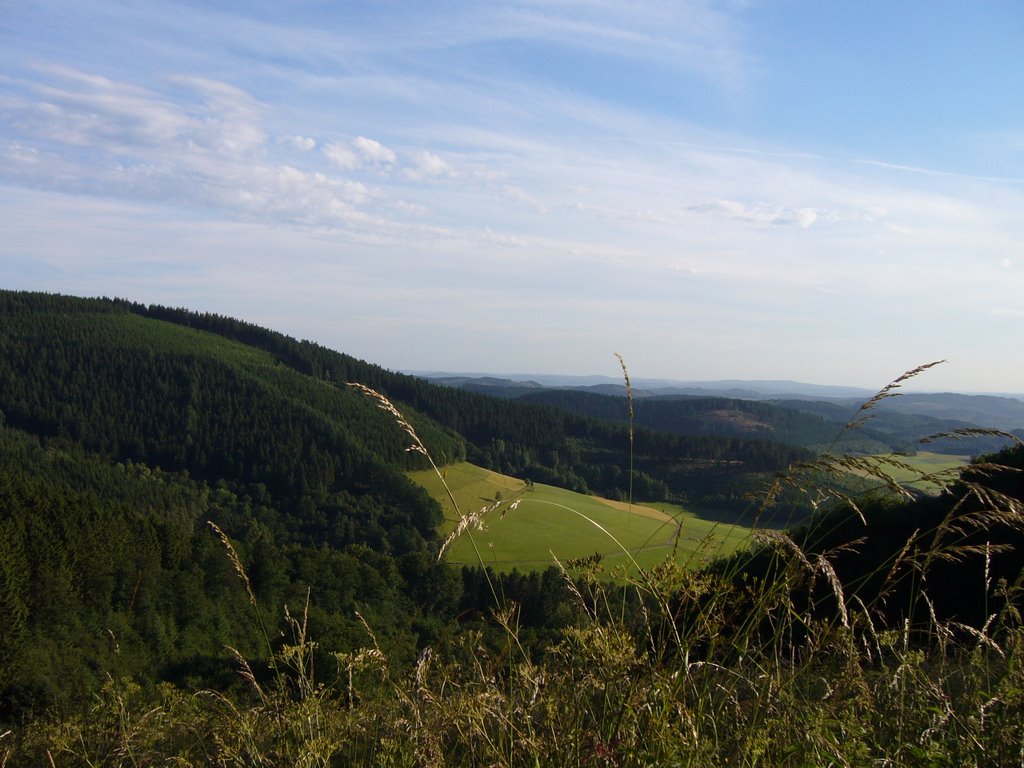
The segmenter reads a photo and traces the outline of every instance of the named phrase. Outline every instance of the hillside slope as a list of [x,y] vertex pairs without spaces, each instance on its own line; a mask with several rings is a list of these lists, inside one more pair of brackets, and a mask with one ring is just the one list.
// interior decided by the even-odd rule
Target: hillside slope
[[[840,435],[842,426],[820,416],[762,401],[717,397],[648,396],[636,400],[634,407],[636,423],[649,429],[683,435],[721,435],[773,441],[800,446],[817,451],[825,450],[841,435],[841,440],[834,449],[869,453],[882,452],[892,449],[885,436],[868,430]],[[588,416],[622,422],[629,418],[621,398],[575,390],[549,389],[518,395],[520,401],[544,403]]]
[[[213,521],[229,536],[251,576],[250,591],[271,629],[278,625],[282,604],[300,605],[311,587],[316,629],[340,648],[352,646],[366,634],[353,612],[357,609],[381,629],[382,640],[411,655],[430,626],[453,614],[461,592],[458,575],[435,563],[440,506],[406,477],[404,471],[426,465],[422,457],[407,452],[408,436],[364,395],[302,374],[266,352],[208,332],[143,316],[122,303],[0,292],[0,505],[3,527],[0,548],[0,589],[10,630],[0,645],[0,715],[51,701],[77,699],[101,682],[99,670],[120,669],[146,677],[204,676],[205,659],[225,656],[225,642],[254,651],[254,617],[223,545],[206,522]],[[433,453],[459,457],[463,442],[409,409],[408,415]]]
[[[146,679],[200,679],[224,668],[225,642],[265,657],[280,626],[282,604],[298,606],[310,589],[312,629],[337,650],[354,647],[366,637],[357,609],[399,659],[409,659],[461,612],[479,611],[474,592],[464,598],[463,574],[436,562],[441,507],[404,473],[426,466],[422,456],[407,451],[409,436],[373,401],[344,384],[356,380],[388,393],[441,464],[472,457],[479,463],[545,483],[628,492],[629,429],[544,406],[510,402],[439,387],[238,320],[119,301],[0,291],[0,596],[10,629],[0,644],[0,721],[46,703],[83,699],[112,668]],[[679,437],[642,431],[636,435],[635,491],[641,496],[691,495],[736,500],[763,476],[804,454],[780,445],[737,439]],[[251,578],[244,590],[221,540],[206,521],[218,525]]]
[[[501,472],[582,492],[593,491],[611,498],[623,498],[631,492],[642,499],[680,498],[706,504],[735,506],[760,484],[765,475],[811,456],[807,450],[752,436],[681,435],[642,429],[636,434],[632,485],[629,472],[629,428],[548,405],[514,401],[432,384],[416,377],[392,372],[320,346],[228,318],[173,309],[133,304],[127,306],[132,313],[208,331],[270,353],[282,364],[308,376],[327,382],[360,382],[388,395],[392,400],[426,416],[465,441],[466,456],[476,464]],[[458,453],[443,452],[436,456],[442,463],[460,458]]]

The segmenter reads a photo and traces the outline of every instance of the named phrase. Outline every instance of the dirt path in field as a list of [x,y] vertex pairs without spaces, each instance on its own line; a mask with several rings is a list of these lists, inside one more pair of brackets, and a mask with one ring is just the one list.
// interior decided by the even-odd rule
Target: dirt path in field
[[664,522],[674,522],[673,516],[659,510],[653,508],[635,504],[631,505],[626,502],[622,502],[605,499],[600,499],[603,503],[617,510],[631,513],[640,516]]

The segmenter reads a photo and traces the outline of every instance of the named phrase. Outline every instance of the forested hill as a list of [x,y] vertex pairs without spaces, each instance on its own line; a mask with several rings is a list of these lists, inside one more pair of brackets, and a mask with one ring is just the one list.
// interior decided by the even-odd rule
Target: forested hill
[[[439,463],[467,456],[489,468],[533,479],[616,496],[628,492],[629,429],[543,405],[507,401],[435,385],[243,322],[219,316],[126,302],[7,292],[0,295],[4,324],[0,337],[5,368],[0,377],[0,406],[9,424],[46,438],[60,437],[112,457],[148,462],[169,469],[186,469],[198,478],[260,482],[278,493],[321,496],[342,478],[368,476],[352,464],[376,456],[394,468],[406,468],[416,460],[404,451],[407,440],[366,400],[341,384],[360,381],[383,392],[402,405]],[[756,476],[779,469],[808,454],[776,442],[738,437],[684,436],[639,431],[636,441],[634,491],[642,497],[686,496],[696,500],[736,500],[756,483]]]
[[[202,331],[148,318],[124,303],[8,293],[0,295],[0,408],[8,425],[43,438],[69,442],[113,460],[144,462],[169,470],[186,470],[196,478],[263,485],[278,502],[298,511],[304,498],[324,504],[333,493],[397,493],[403,503],[415,492],[398,471],[417,466],[418,457],[404,450],[408,442],[397,425],[361,394],[301,374],[263,351]],[[463,451],[460,438],[443,432],[412,411],[408,414],[433,454],[456,457]],[[425,513],[417,524],[424,538],[432,538],[433,516]]]
[[[405,451],[409,437],[365,396],[300,373],[265,351],[207,332],[154,319],[124,303],[5,292],[0,297],[0,607],[6,626],[0,645],[0,721],[52,701],[79,700],[102,681],[102,670],[160,679],[205,678],[208,659],[224,657],[226,642],[254,653],[252,616],[229,556],[206,522],[213,521],[230,537],[251,576],[251,591],[275,630],[283,603],[300,607],[310,586],[315,594],[314,626],[341,649],[366,636],[353,611],[357,610],[381,632],[381,641],[413,654],[421,636],[457,609],[462,580],[435,562],[440,506],[403,474],[423,458]],[[463,442],[411,410],[406,413],[436,456],[459,457]]]
[[[592,491],[616,498],[628,494],[629,429],[549,405],[509,401],[433,384],[416,377],[397,373],[326,348],[234,319],[176,309],[115,301],[108,304],[142,317],[161,320],[237,341],[272,355],[274,360],[300,373],[327,383],[359,382],[375,388],[410,410],[426,415],[445,430],[464,439],[466,456],[472,461],[495,470],[580,491]],[[743,436],[673,435],[641,430],[637,435],[633,492],[643,498],[679,497],[705,503],[736,503],[759,484],[761,476],[808,457],[808,452],[776,441]],[[463,448],[450,445],[434,456],[442,461],[459,457]]]
[[[886,436],[867,429],[843,433],[843,424],[817,415],[763,401],[707,396],[649,396],[636,399],[634,405],[635,423],[655,430],[686,435],[724,435],[771,440],[821,451],[829,448],[869,453],[886,452],[892,448]],[[628,420],[628,413],[618,397],[570,389],[544,389],[518,395],[518,400],[526,402],[544,403],[592,417],[620,421]],[[847,421],[857,409],[853,408],[847,411]]]
[[[283,603],[298,607],[311,587],[315,634],[335,650],[355,647],[366,640],[357,609],[397,658],[410,659],[458,614],[480,609],[458,573],[436,562],[441,508],[403,473],[423,465],[423,457],[406,451],[410,438],[373,401],[344,384],[361,381],[394,399],[439,463],[463,458],[532,479],[619,495],[629,488],[629,429],[541,405],[511,402],[441,387],[237,320],[115,300],[0,291],[0,612],[6,619],[0,645],[0,722],[55,699],[79,700],[111,670],[149,679],[203,678],[211,668],[224,671],[225,642],[258,654],[245,594],[210,520],[233,542],[263,616],[279,617]],[[684,496],[703,501],[734,502],[761,478],[806,454],[782,445],[736,438],[684,437],[641,431],[636,435],[635,493],[640,497]]]
[[[943,394],[907,394],[880,402],[872,411],[870,421],[855,430],[844,429],[869,397],[825,400],[769,399],[750,391],[751,398],[703,394],[658,394],[634,389],[635,423],[654,430],[684,435],[721,435],[782,442],[820,452],[825,450],[872,454],[915,450],[923,438],[959,430],[1002,429],[1024,438],[1024,429],[1005,429],[1020,423],[1021,403],[1010,398]],[[550,387],[530,382],[516,382],[500,379],[460,377],[436,377],[429,380],[450,386],[523,402],[551,405],[583,416],[619,422],[628,422],[628,410],[624,405],[626,390],[623,385],[603,385],[586,387]],[[927,450],[940,453],[978,455],[998,451],[1011,442],[1004,438],[980,435],[928,440]]]

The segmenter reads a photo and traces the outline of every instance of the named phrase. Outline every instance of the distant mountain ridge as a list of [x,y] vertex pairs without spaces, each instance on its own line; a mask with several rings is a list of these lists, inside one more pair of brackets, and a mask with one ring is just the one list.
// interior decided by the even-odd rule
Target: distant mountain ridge
[[[631,377],[631,384],[636,396],[681,395],[740,397],[747,399],[856,399],[858,403],[876,394],[877,390],[861,387],[816,384],[789,380],[728,379],[718,380],[681,380],[654,378]],[[580,375],[421,371],[407,370],[406,374],[445,384],[473,383],[495,387],[564,388],[601,390],[611,395],[611,386],[618,392],[624,392],[623,377],[599,375]],[[1024,393],[991,392],[977,393],[933,392],[915,392],[904,392],[904,397],[948,395],[964,398],[992,398],[998,400],[1015,400],[1024,403]]]
[[[790,381],[724,381],[684,383],[652,379],[635,379],[630,382],[635,402],[650,404],[637,423],[650,428],[680,434],[713,434],[754,436],[786,442],[822,451],[876,392],[852,387],[806,384]],[[844,450],[876,452],[907,450],[917,441],[932,434],[975,428],[1004,430],[1024,436],[1024,400],[1009,396],[903,392],[880,401],[871,411],[868,429],[859,429],[857,436],[844,435]],[[598,376],[571,377],[561,376],[506,377],[496,376],[421,374],[436,383],[495,396],[549,404],[598,418],[622,421],[620,409],[581,396],[585,395],[625,398],[627,389],[621,379]],[[1008,441],[998,438],[974,437],[928,443],[931,450],[974,455],[999,449]],[[821,419],[818,425],[764,409],[772,407]]]
[[[867,398],[875,394],[871,389],[843,386],[810,384],[785,380],[749,380],[687,381],[652,378],[631,378],[631,384],[637,396],[680,395],[739,397],[746,399],[768,399],[782,395],[798,395],[806,397],[840,398],[844,397]],[[606,394],[612,394],[610,387],[624,392],[623,378],[600,375],[514,374],[500,374],[473,372],[458,373],[434,371],[405,371],[407,374],[454,386],[465,385],[519,388],[563,388],[599,390]]]

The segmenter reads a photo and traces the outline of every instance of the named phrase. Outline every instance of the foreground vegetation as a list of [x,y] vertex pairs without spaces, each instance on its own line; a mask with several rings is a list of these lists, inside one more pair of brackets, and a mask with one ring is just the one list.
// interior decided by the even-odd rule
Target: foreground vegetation
[[[382,651],[369,625],[360,650],[327,654],[308,633],[308,616],[300,606],[286,612],[290,631],[264,669],[238,657],[235,671],[245,686],[233,694],[161,686],[146,690],[127,679],[111,678],[87,712],[37,721],[0,741],[10,764],[97,765],[522,765],[1020,765],[1024,759],[1024,630],[1020,613],[1020,558],[1006,548],[1021,541],[1023,451],[1018,449],[976,467],[938,503],[880,501],[831,510],[814,529],[765,535],[756,551],[702,570],[683,569],[671,558],[615,589],[602,580],[599,561],[566,563],[560,586],[573,596],[574,616],[558,640],[535,655],[521,645],[516,605],[498,598],[487,624],[425,649],[408,669]],[[869,564],[842,560],[854,546],[871,555]],[[959,594],[941,594],[951,577],[961,580]],[[266,622],[255,599],[250,604],[257,627]],[[240,566],[229,540],[224,557]],[[239,567],[239,593],[250,589]]]

